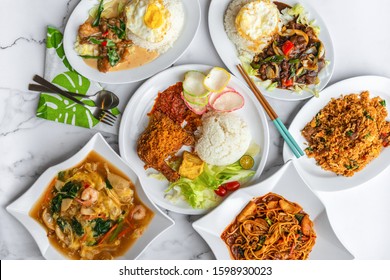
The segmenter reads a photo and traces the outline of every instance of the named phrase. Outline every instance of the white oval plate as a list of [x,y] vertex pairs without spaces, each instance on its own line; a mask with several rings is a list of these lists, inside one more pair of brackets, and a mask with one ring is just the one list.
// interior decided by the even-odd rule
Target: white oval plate
[[[137,154],[136,149],[138,138],[147,126],[149,119],[146,113],[150,112],[159,91],[162,91],[178,82],[183,81],[185,72],[192,70],[207,72],[213,67],[205,65],[181,65],[166,70],[151,78],[142,85],[133,95],[123,114],[119,131],[119,147],[121,156],[128,162],[131,162],[145,189],[156,204],[166,209],[183,214],[201,214],[210,210],[191,208],[186,201],[178,201],[175,205],[163,197],[168,186],[167,181],[161,181],[150,177],[146,175],[153,172],[150,170],[144,171],[144,162],[140,160]],[[261,151],[255,158],[255,167],[256,172],[250,182],[252,182],[258,179],[264,168],[268,154],[269,146],[269,132],[267,120],[264,112],[259,103],[248,88],[234,76],[232,76],[228,85],[234,88],[243,95],[245,102],[245,106],[235,113],[246,121],[250,129],[252,135],[252,139],[260,145]]]
[[[238,57],[236,48],[233,42],[228,37],[224,27],[224,20],[225,12],[229,3],[233,0],[213,0],[210,5],[208,19],[211,38],[218,53],[222,60],[232,73],[241,79],[243,78],[235,66],[240,63],[241,63]],[[317,88],[321,91],[327,84],[331,78],[334,70],[334,53],[333,44],[328,30],[324,22],[319,15],[306,1],[282,0],[279,1],[290,5],[291,6],[298,3],[302,4],[309,15],[309,19],[314,19],[316,20],[315,24],[321,28],[319,37],[325,46],[325,58],[330,61],[330,64],[319,73],[320,83]],[[268,91],[263,87],[259,86],[259,88],[264,95],[273,98],[281,100],[294,101],[301,100],[313,97],[312,93],[305,91],[298,93],[277,88],[272,91]]]
[[[299,111],[289,128],[291,134],[303,150],[307,147],[305,138],[301,135],[301,131],[308,122],[329,102],[331,98],[337,98],[352,93],[360,93],[365,90],[369,90],[371,98],[378,96],[386,100],[387,108],[389,111],[390,97],[390,79],[376,76],[362,76],[341,81],[329,87],[322,91],[322,98],[313,98]],[[294,159],[294,164],[305,182],[314,190],[323,191],[340,191],[357,186],[370,180],[384,170],[390,163],[390,148],[385,148],[378,157],[371,162],[362,170],[351,177],[338,176],[333,172],[324,170],[316,164],[315,159],[304,156],[298,159]],[[285,143],[283,151],[284,160],[287,161],[295,156],[290,152],[289,148]]]
[[145,79],[168,67],[178,60],[191,44],[196,34],[199,27],[201,16],[200,4],[198,0],[186,0],[182,1],[185,13],[184,26],[178,39],[168,51],[149,63],[136,68],[126,70],[103,73],[87,65],[74,49],[74,44],[76,40],[78,28],[88,17],[88,13],[91,8],[99,3],[97,0],[82,0],[77,6],[72,13],[65,28],[63,41],[65,54],[72,67],[78,72],[89,79],[99,82],[110,84],[118,84],[134,82]]
[[232,223],[235,218],[253,197],[259,197],[271,192],[281,195],[288,200],[295,202],[302,206],[305,212],[310,215],[310,219],[314,222],[314,226],[317,236],[316,242],[308,259],[315,260],[344,259],[352,259],[354,258],[350,253],[340,242],[333,230],[324,206],[316,196],[304,183],[293,166],[290,161],[285,164],[278,172],[266,180],[258,184],[237,191],[224,201],[220,206],[192,224],[194,228],[208,244],[218,260],[231,260],[229,249],[220,236],[227,227]]
[[153,211],[154,215],[150,223],[142,235],[129,249],[123,256],[118,259],[137,259],[140,254],[148,247],[151,242],[166,230],[174,225],[174,221],[159,209],[150,199],[141,186],[137,176],[129,165],[122,160],[113,149],[109,146],[100,133],[96,133],[91,139],[80,151],[67,160],[49,168],[41,175],[28,191],[6,208],[6,210],[22,223],[34,238],[43,256],[47,259],[68,259],[54,248],[49,241],[47,237],[47,233],[43,226],[30,216],[29,213],[55,176],[61,171],[72,167],[84,160],[91,151],[96,152],[129,177],[135,186],[136,192],[143,203]]

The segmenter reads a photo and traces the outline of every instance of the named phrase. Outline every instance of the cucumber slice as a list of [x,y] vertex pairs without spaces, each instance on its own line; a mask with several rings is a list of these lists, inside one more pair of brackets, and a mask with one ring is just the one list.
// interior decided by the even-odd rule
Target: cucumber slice
[[184,90],[183,91],[183,95],[186,101],[189,103],[196,105],[203,106],[208,104],[209,99],[209,95],[207,95],[204,97],[195,97],[189,94]]
[[190,103],[186,100],[184,96],[184,92],[181,92],[181,96],[185,103],[188,108],[195,113],[199,115],[201,115],[206,112],[206,105],[203,105],[203,106]]
[[183,84],[183,88],[187,94],[196,97],[204,97],[208,95],[209,91],[205,88],[204,83],[203,83],[206,76],[206,75],[201,72],[197,71],[189,71],[185,73]]

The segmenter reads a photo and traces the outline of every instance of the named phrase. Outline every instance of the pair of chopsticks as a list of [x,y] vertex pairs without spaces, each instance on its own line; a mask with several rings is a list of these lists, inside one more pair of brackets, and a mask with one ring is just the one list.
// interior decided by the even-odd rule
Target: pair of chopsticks
[[241,64],[238,64],[237,67],[239,71],[251,89],[254,94],[261,104],[281,135],[297,158],[304,155],[304,153],[287,129],[271,106],[265,98],[257,87],[254,82],[249,76],[243,68]]

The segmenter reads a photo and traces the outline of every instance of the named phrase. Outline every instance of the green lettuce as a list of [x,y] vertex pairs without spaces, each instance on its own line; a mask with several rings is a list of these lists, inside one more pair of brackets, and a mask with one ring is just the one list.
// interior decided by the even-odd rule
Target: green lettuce
[[193,208],[200,209],[205,209],[213,207],[221,200],[214,192],[221,184],[231,181],[240,181],[242,184],[256,173],[252,170],[244,170],[238,162],[229,165],[225,166],[204,165],[204,170],[198,177],[192,180],[184,177],[182,177],[177,181],[169,185],[168,189],[166,191],[166,198],[171,201],[174,202],[181,198],[188,202]]

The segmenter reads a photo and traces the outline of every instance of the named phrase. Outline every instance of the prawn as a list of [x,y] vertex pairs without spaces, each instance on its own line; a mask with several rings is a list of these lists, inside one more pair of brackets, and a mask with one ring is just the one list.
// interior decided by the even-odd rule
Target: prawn
[[133,219],[134,218],[136,220],[140,220],[144,218],[146,215],[146,209],[141,205],[136,205],[133,209],[131,213]]
[[84,190],[81,195],[81,201],[80,199],[76,200],[81,204],[86,207],[89,207],[98,200],[99,191],[98,193],[98,191],[94,189],[89,187]]

